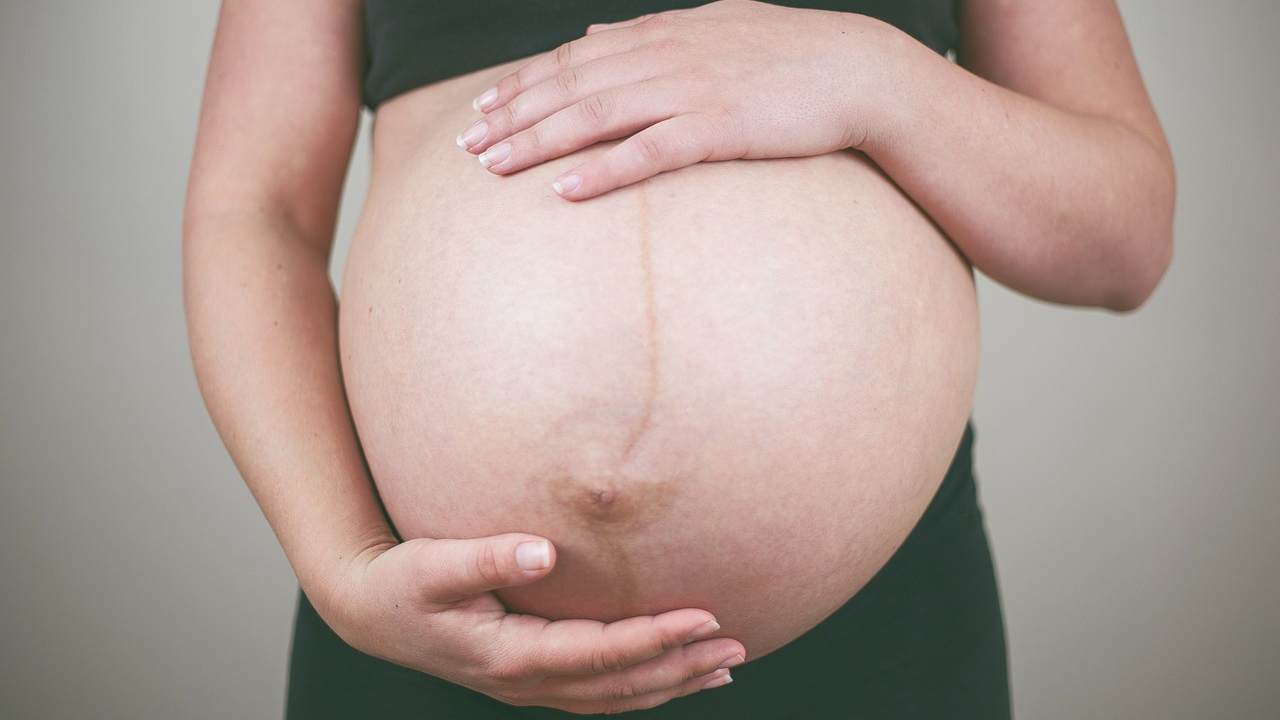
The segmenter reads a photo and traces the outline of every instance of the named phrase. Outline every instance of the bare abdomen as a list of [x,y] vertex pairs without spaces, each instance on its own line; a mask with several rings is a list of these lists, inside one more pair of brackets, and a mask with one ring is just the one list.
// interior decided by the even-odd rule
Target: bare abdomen
[[576,160],[564,158],[504,179],[489,175],[450,141],[472,116],[465,101],[490,78],[477,76],[427,88],[390,102],[379,113],[372,189],[346,267],[340,327],[344,375],[361,443],[388,512],[403,537],[474,537],[515,530],[541,534],[558,544],[559,564],[547,580],[500,595],[513,609],[553,617],[614,618],[687,606],[707,608],[756,658],[793,639],[842,604],[879,569],[913,526],[945,472],[969,414],[976,371],[977,317],[969,267],[925,216],[860,154],[844,152],[810,159],[701,164],[577,205],[555,198],[547,183]]

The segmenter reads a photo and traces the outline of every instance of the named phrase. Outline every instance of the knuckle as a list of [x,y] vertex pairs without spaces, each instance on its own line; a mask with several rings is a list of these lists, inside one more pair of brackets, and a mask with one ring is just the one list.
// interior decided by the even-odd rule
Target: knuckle
[[542,129],[536,125],[518,134],[513,140],[518,140],[518,145],[523,146],[528,152],[537,153],[544,145],[545,140]]
[[558,90],[562,95],[570,97],[575,96],[581,84],[581,70],[578,68],[569,68],[555,76],[555,83]]
[[502,119],[506,128],[511,129],[519,128],[520,119],[523,115],[522,110],[525,106],[526,102],[522,96],[518,96],[502,108]]
[[634,685],[628,682],[621,682],[610,685],[606,691],[606,701],[611,704],[621,705],[635,698],[640,694]]
[[623,659],[618,653],[612,650],[604,649],[593,653],[591,665],[594,672],[600,674],[623,669],[625,666]]
[[668,632],[663,632],[658,621],[655,617],[649,617],[648,622],[648,630],[651,636],[651,651],[653,655],[660,655],[677,648],[684,650],[686,643],[684,637],[674,635]]
[[532,82],[531,73],[531,69],[527,66],[514,73],[511,77],[511,86],[509,89],[513,94],[521,92],[529,88]]
[[651,135],[641,134],[634,137],[635,149],[637,154],[643,162],[653,165],[660,164],[665,156],[665,144],[659,139]]
[[503,78],[496,84],[500,97],[510,97],[522,91],[525,86],[523,70],[520,70]]
[[477,574],[485,583],[496,585],[501,584],[503,580],[502,567],[494,546],[490,544],[485,544],[473,555],[474,568]]
[[566,69],[571,67],[572,62],[575,51],[574,51],[572,42],[565,42],[558,46],[553,51],[553,60],[556,66],[561,69]]
[[582,101],[580,105],[582,117],[593,126],[599,127],[604,125],[611,114],[613,109],[613,102],[606,94],[596,94]]
[[641,24],[649,30],[656,30],[668,27],[673,23],[674,15],[663,13],[657,13],[650,17]]
[[489,125],[488,134],[493,137],[495,132],[500,131],[508,134],[515,126],[515,121],[514,110],[511,104],[509,103],[498,110],[491,112],[486,121]]

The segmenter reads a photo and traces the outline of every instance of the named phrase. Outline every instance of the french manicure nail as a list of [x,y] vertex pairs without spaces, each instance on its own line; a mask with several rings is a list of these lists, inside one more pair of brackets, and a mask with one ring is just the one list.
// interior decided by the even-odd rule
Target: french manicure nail
[[529,571],[544,569],[550,565],[550,550],[547,541],[543,540],[521,542],[516,548],[516,563],[523,570]]
[[725,660],[718,665],[718,669],[726,669],[735,667],[745,662],[745,657],[741,654],[735,654],[735,655]]
[[476,123],[459,135],[456,142],[460,148],[467,149],[481,141],[487,134],[488,128],[486,122],[481,121]]
[[581,183],[581,179],[579,175],[575,174],[568,174],[558,179],[551,184],[556,193],[562,195],[579,187]]
[[511,155],[511,147],[510,143],[503,142],[489,149],[478,156],[478,160],[483,167],[488,168],[504,161]]
[[718,677],[714,677],[702,685],[702,690],[709,689],[723,686],[733,682],[732,676],[726,670],[723,675]]
[[693,630],[686,639],[687,643],[706,638],[720,629],[720,624],[713,619],[706,622]]
[[481,111],[495,103],[498,97],[498,90],[495,88],[489,88],[473,100],[472,105],[474,110]]

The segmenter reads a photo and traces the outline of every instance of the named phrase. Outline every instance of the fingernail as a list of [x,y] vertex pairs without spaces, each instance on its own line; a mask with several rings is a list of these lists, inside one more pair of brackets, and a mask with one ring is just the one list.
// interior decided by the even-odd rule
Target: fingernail
[[483,140],[487,134],[488,128],[486,122],[481,121],[474,124],[463,133],[458,135],[456,142],[459,147],[465,150]]
[[727,669],[740,665],[745,661],[745,657],[741,654],[735,654],[735,655],[725,660],[718,665],[718,669]]
[[567,192],[571,192],[580,186],[581,182],[581,177],[576,174],[568,174],[558,179],[552,183],[552,187],[557,194],[563,195]]
[[474,110],[481,111],[490,106],[498,99],[498,90],[495,88],[489,88],[473,100],[472,105]]
[[521,569],[528,571],[544,569],[550,565],[550,550],[548,542],[544,540],[521,542],[516,548],[516,562]]
[[478,155],[478,160],[483,167],[487,168],[504,161],[511,155],[511,147],[510,143],[503,142]]
[[687,643],[706,638],[720,629],[720,624],[713,619],[706,622],[693,630],[686,639]]
[[703,684],[702,689],[710,689],[723,686],[733,682],[731,674],[727,670],[723,670],[724,674],[717,677],[714,677]]

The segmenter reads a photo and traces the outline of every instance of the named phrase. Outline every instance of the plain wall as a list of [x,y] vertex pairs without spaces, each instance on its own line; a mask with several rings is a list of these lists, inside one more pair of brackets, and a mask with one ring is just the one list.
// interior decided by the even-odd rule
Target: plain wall
[[[215,2],[32,2],[0,4],[0,563],[0,716],[65,718],[276,717],[281,712],[295,583],[281,551],[207,419],[191,372],[180,297],[180,213],[203,76],[216,15]],[[1175,262],[1153,300],[1134,316],[1048,306],[982,281],[983,355],[976,409],[977,470],[1006,607],[1016,710],[1021,718],[1265,718],[1280,704],[1280,234],[1280,53],[1272,35],[1280,28],[1280,3],[1264,0],[1213,3],[1125,0],[1121,5],[1144,74],[1175,151],[1179,181]],[[347,190],[334,275],[338,274],[365,185],[368,157],[366,122]]]

